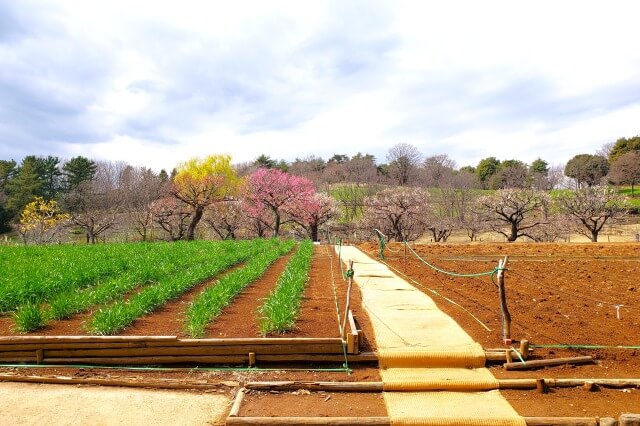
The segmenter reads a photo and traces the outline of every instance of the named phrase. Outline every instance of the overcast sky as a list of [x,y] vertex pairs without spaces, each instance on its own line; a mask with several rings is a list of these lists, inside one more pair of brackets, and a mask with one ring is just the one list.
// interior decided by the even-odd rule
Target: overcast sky
[[168,169],[193,156],[228,152],[235,162],[253,160],[261,153],[288,160],[313,155],[372,153],[383,163],[390,146],[402,142],[416,145],[425,156],[446,153],[460,165],[473,165],[486,156],[530,162],[539,156],[553,164],[564,163],[577,153],[593,153],[605,143],[640,134],[640,37],[638,33],[639,1],[414,1],[219,1],[70,1],[0,0],[0,159],[20,159],[26,155],[86,156],[95,159],[124,160],[132,164]]

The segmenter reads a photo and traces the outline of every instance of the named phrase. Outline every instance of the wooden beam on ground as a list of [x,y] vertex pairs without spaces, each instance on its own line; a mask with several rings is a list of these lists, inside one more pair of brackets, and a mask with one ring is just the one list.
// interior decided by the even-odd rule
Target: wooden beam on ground
[[239,414],[241,406],[242,403],[245,395],[246,390],[245,388],[241,388],[237,392],[232,405],[229,415],[229,417],[237,417]]
[[229,387],[229,384],[215,383],[199,383],[180,381],[158,380],[146,380],[119,378],[86,378],[63,376],[45,376],[4,374],[0,373],[0,382],[20,382],[24,383],[57,384],[89,385],[108,386],[146,388],[187,390],[194,389],[205,390],[218,389],[222,387]]
[[292,391],[299,390],[320,391],[343,392],[383,392],[383,382],[321,382],[299,381],[271,381],[269,382],[249,382],[245,383],[245,389],[268,391]]
[[177,336],[2,336],[0,339],[0,345],[10,344],[41,343],[67,343],[90,342],[121,342],[144,341],[160,341],[164,342],[177,340]]
[[391,426],[391,420],[387,417],[229,417],[226,421],[226,425],[268,425],[272,426],[303,425],[319,425],[342,426],[354,425],[355,426]]
[[536,360],[527,361],[526,363],[518,362],[506,363],[502,366],[507,370],[521,370],[532,369],[550,366],[555,366],[569,364],[579,364],[592,363],[594,359],[590,356],[581,356],[579,357],[574,357],[550,359]]
[[598,421],[596,418],[586,417],[524,417],[527,426],[598,426]]

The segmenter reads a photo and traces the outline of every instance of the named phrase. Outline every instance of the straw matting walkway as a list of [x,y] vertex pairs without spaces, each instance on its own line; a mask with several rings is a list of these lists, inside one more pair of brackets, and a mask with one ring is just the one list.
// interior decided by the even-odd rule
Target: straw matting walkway
[[486,368],[483,348],[470,337],[455,321],[438,309],[432,299],[391,272],[385,265],[375,261],[353,246],[341,247],[342,261],[354,260],[354,280],[361,290],[363,305],[369,315],[373,327],[379,354],[381,373],[385,391],[384,397],[388,413],[394,425],[525,425],[524,419],[518,415],[498,391],[498,382]]

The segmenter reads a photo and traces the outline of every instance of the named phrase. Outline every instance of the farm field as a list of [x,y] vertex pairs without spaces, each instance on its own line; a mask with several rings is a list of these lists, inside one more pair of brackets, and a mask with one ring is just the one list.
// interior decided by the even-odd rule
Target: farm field
[[[506,276],[507,299],[513,319],[511,336],[515,339],[528,339],[534,345],[567,345],[640,346],[640,295],[636,278],[640,272],[640,244],[574,244],[478,243],[411,245],[418,256],[441,269],[465,273],[491,271],[502,256],[509,255]],[[433,298],[440,308],[455,319],[472,337],[486,348],[502,348],[498,294],[489,277],[450,277],[431,269],[409,251],[405,268],[403,244],[391,243],[385,251],[385,261],[401,276]],[[200,383],[283,380],[342,381],[380,381],[377,368],[354,366],[352,373],[308,370],[292,372],[291,365],[282,365],[280,370],[197,371],[188,370],[162,371],[77,370],[61,367],[30,369],[1,368],[0,373],[52,375],[99,378],[125,378],[143,381],[156,379]],[[346,291],[337,257],[330,246],[312,246],[308,281],[300,307],[300,316],[292,329],[284,334],[272,332],[267,336],[302,337],[335,337],[339,335],[333,291],[334,284],[341,311]],[[379,393],[284,392],[253,391],[246,395],[240,414],[244,416],[305,416],[310,415],[385,416],[385,405]],[[221,309],[216,319],[204,328],[203,337],[253,337],[262,335],[262,306],[279,285],[295,257],[302,257],[301,245],[282,246],[261,274],[239,292],[232,302]],[[553,389],[546,395],[532,391],[501,391],[519,413],[525,416],[618,416],[624,412],[640,412],[639,389],[628,390],[601,389],[597,392],[574,389]],[[534,347],[533,358],[593,355],[599,364],[574,367],[556,367],[525,372],[506,371],[497,366],[490,370],[497,378],[638,378],[640,350],[614,348],[582,349]],[[256,255],[235,262],[213,276],[198,281],[184,292],[134,321],[117,334],[123,335],[167,335],[190,336],[185,325],[185,311],[199,295],[242,268]],[[44,328],[28,334],[40,335],[85,334],[91,311],[74,314],[70,319],[52,321]],[[352,309],[365,338],[360,350],[375,351],[371,327],[361,306],[361,298],[356,286],[352,295]],[[16,334],[9,313],[0,317],[0,334]],[[377,260],[379,247],[377,243],[366,243],[358,246]],[[126,301],[140,292],[126,293]],[[460,305],[454,305],[437,295],[442,295]],[[49,300],[44,296],[40,305],[46,306]],[[620,305],[620,320],[616,315],[616,305]],[[119,303],[114,300],[106,305],[112,307]]]
[[[195,337],[255,337],[263,335],[278,337],[287,329],[285,337],[339,337],[335,297],[343,304],[345,290],[337,261],[331,248],[327,246],[313,246],[309,241],[294,245],[292,241],[255,240],[234,242],[195,242],[191,244],[123,244],[90,246],[0,247],[0,259],[3,269],[10,272],[2,276],[0,304],[6,307],[0,317],[0,335],[74,335],[107,334],[143,336],[160,335],[175,335],[182,338]],[[18,320],[25,306],[42,318],[30,332],[18,329]],[[280,322],[277,329],[265,329],[267,316],[263,304],[276,313]],[[358,302],[353,311],[362,321],[361,327],[367,330],[366,316],[359,315]],[[282,315],[300,311],[299,318]],[[362,347],[370,350],[366,337]],[[96,323],[105,328],[97,330]]]
[[[507,301],[512,318],[512,339],[527,339],[534,345],[550,345],[559,347],[535,347],[534,358],[552,358],[568,356],[592,355],[598,362],[593,365],[556,367],[530,371],[507,371],[500,367],[491,368],[491,372],[498,378],[639,378],[640,365],[640,291],[638,279],[640,275],[640,244],[605,243],[601,244],[531,243],[477,243],[473,244],[424,244],[410,245],[420,257],[440,269],[464,273],[488,272],[496,267],[499,258],[509,255],[505,280]],[[470,278],[448,276],[429,267],[408,250],[406,268],[403,243],[391,243],[384,252],[387,263],[406,279],[431,297],[441,309],[456,320],[472,337],[486,348],[502,347],[500,310],[497,290],[488,276]],[[640,393],[637,389],[624,391],[608,389],[592,392],[579,389],[559,389],[546,394],[539,394],[534,391],[501,391],[520,414],[527,416],[616,416],[621,412],[640,412]],[[380,250],[377,243],[361,244],[361,249],[377,259]],[[566,348],[562,345],[600,345],[608,348]],[[621,349],[614,346],[632,346],[636,349]],[[449,303],[442,296],[456,302],[459,306]],[[616,314],[616,305],[619,305],[620,320]],[[488,332],[480,323],[492,330]]]

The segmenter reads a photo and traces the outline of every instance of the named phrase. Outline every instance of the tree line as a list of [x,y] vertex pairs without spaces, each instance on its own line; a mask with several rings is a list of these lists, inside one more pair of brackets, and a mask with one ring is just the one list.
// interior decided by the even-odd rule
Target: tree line
[[[396,240],[413,239],[429,234],[434,241],[445,241],[453,231],[465,229],[472,241],[480,232],[491,230],[503,234],[509,242],[523,236],[538,241],[553,241],[572,231],[584,232],[594,242],[605,222],[614,220],[626,211],[624,200],[606,184],[631,185],[631,195],[640,176],[640,135],[605,145],[596,154],[577,154],[564,166],[552,166],[540,157],[530,164],[517,160],[499,160],[494,157],[483,158],[476,166],[459,167],[446,155],[423,156],[415,146],[399,143],[388,150],[385,163],[378,163],[371,154],[336,154],[327,160],[314,156],[288,162],[260,155],[253,161],[232,165],[230,157],[219,154],[182,163],[169,173],[117,162],[96,161],[80,156],[64,161],[57,157],[26,156],[19,164],[13,160],[0,160],[0,233],[17,232],[25,242],[51,242],[69,233],[82,234],[90,244],[114,234],[135,233],[138,239],[193,239],[206,233],[216,238],[247,238],[288,233],[318,239],[322,225],[345,234],[377,227]],[[568,188],[564,193],[553,197],[548,191],[555,188]],[[496,190],[487,194],[481,190]]]

